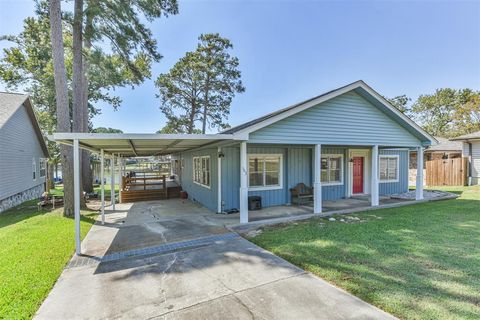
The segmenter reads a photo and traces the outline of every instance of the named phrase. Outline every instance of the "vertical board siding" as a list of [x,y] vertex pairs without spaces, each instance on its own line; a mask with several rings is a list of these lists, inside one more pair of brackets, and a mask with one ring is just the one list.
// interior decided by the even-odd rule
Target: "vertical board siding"
[[239,209],[239,199],[240,177],[240,166],[239,162],[240,152],[239,147],[225,147],[221,149],[225,157],[222,160],[222,201],[224,210],[235,209]]
[[379,155],[399,155],[399,182],[390,182],[382,183],[380,180],[379,187],[379,191],[380,195],[387,195],[391,194],[407,192],[408,190],[408,168],[409,154],[408,150],[385,150],[379,149]]
[[334,145],[336,144],[369,145],[375,144],[397,146],[420,146],[421,142],[398,123],[372,104],[355,92],[349,92],[279,121],[250,134],[249,142],[256,143],[272,143],[295,144],[301,141],[306,144],[314,144],[318,143]]
[[[212,211],[217,211],[217,190],[218,186],[217,179],[217,158],[218,156],[216,147],[211,149],[206,149],[182,153],[181,156],[185,164],[183,169],[182,167],[182,176],[181,183],[182,189],[186,191],[190,199],[201,204]],[[210,188],[202,186],[193,182],[193,156],[210,156]]]
[[[40,178],[40,163],[39,159],[46,157],[42,149],[36,133],[26,110],[25,106],[20,106],[17,110],[0,129],[0,175],[1,179],[0,188],[0,200],[32,188],[45,182],[45,177]],[[32,165],[32,159],[35,159],[36,165],[36,181],[33,180]]]

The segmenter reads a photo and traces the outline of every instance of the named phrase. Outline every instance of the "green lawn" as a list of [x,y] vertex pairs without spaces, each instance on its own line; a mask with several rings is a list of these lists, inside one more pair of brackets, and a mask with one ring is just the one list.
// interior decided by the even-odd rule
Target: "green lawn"
[[[32,317],[53,286],[74,251],[74,220],[62,216],[61,209],[37,211],[36,200],[32,200],[0,214],[0,319],[23,319]],[[94,221],[96,212],[84,211],[81,224],[82,238],[86,235]]]
[[480,187],[475,187],[452,187],[443,189],[461,194],[459,199],[426,203],[397,208],[375,210],[351,215],[360,218],[362,222],[330,222],[326,219],[313,219],[303,222],[268,228],[261,234],[250,240],[306,270],[313,273],[394,315],[404,319],[480,319]]
[[[57,196],[63,196],[63,185],[56,185],[54,189],[50,189],[50,194]],[[111,191],[110,184],[105,184],[105,198],[106,200],[110,200],[110,193]],[[98,193],[100,199],[101,187],[99,186],[95,186],[94,189],[94,191]],[[118,195],[119,190],[119,186],[117,183],[115,186],[115,191]]]

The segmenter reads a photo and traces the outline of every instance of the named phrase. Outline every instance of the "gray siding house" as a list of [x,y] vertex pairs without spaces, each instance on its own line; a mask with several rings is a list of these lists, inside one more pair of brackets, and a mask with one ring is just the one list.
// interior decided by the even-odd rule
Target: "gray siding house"
[[0,95],[0,212],[17,205],[25,201],[40,197],[44,191],[47,171],[47,163],[48,153],[46,145],[29,99],[27,95],[1,92]]
[[480,131],[478,131],[473,133],[460,136],[450,140],[456,141],[460,141],[463,143],[462,148],[462,156],[468,158],[468,185],[480,185]]

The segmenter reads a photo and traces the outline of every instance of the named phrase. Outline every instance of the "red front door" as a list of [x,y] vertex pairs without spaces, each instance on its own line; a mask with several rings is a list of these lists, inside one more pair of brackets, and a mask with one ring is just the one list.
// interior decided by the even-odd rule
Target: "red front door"
[[364,182],[364,158],[362,157],[353,157],[353,194],[359,194],[364,192],[363,188]]

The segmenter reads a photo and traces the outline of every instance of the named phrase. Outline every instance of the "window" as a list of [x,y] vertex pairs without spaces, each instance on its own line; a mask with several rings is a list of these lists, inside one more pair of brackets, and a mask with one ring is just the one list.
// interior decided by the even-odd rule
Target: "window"
[[249,165],[248,169],[249,181],[249,187],[253,189],[269,190],[270,189],[282,189],[282,154],[272,154],[270,155],[249,155]]
[[380,182],[398,182],[399,170],[399,158],[398,154],[393,156],[380,156],[379,160]]
[[210,186],[210,156],[202,156],[200,157],[193,157],[193,181],[196,183],[209,188]]
[[40,162],[39,160],[40,166],[40,171],[39,169],[40,178],[42,178],[46,176],[47,164],[47,159],[45,158],[40,158]]
[[32,169],[33,179],[35,182],[36,178],[36,162],[34,157],[32,160]]
[[322,184],[327,185],[339,185],[343,184],[343,155],[323,155],[321,159],[321,178]]

